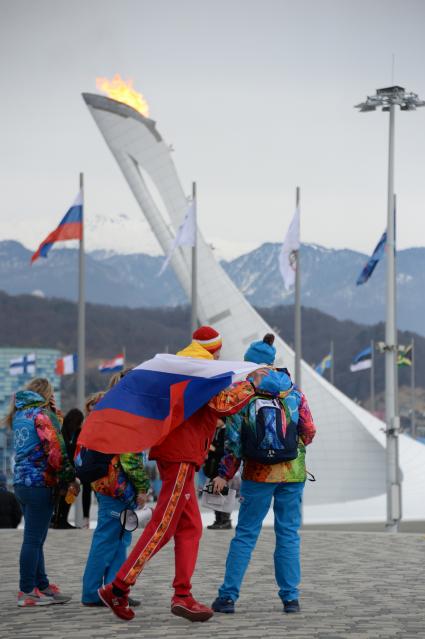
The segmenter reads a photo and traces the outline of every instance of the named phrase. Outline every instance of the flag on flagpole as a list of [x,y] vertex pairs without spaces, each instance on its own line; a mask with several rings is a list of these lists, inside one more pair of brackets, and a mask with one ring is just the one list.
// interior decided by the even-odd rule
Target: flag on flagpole
[[315,368],[316,372],[320,375],[323,376],[324,373],[326,369],[330,369],[332,365],[332,356],[330,352],[329,354],[325,356],[322,360]]
[[374,250],[372,255],[364,267],[357,280],[356,284],[359,285],[364,284],[371,276],[375,268],[379,261],[382,257],[384,253],[387,240],[387,234],[388,233],[384,232]]
[[411,343],[408,347],[400,346],[399,345],[397,359],[397,364],[399,367],[406,366],[412,366],[412,345]]
[[300,247],[300,209],[297,207],[284,240],[279,258],[279,266],[286,290],[289,290],[295,283],[295,276],[297,265],[297,252]]
[[49,251],[54,243],[60,241],[76,239],[81,240],[83,231],[83,195],[81,190],[61,221],[57,228],[53,231],[45,238],[31,258],[31,264],[40,257],[46,258]]
[[354,358],[350,367],[350,372],[356,372],[362,370],[370,369],[372,366],[372,348],[369,346],[363,350],[358,353]]
[[168,255],[162,266],[158,276],[161,276],[168,266],[169,263],[175,250],[179,246],[186,246],[193,247],[196,243],[196,201],[194,198],[189,206],[184,219],[178,230]]
[[29,353],[31,354],[26,354],[21,357],[12,359],[10,361],[9,367],[9,371],[10,375],[14,376],[26,374],[29,375],[34,375],[36,370],[36,358],[35,353]]
[[165,354],[160,354],[136,367],[131,371],[98,402],[86,420],[84,427],[79,437],[79,444],[88,448],[106,453],[141,452],[163,440],[169,433],[190,417],[213,397],[232,383],[246,378],[249,373],[258,368],[258,364],[243,362],[216,360],[204,360]]
[[124,354],[122,353],[109,360],[102,361],[98,367],[99,372],[106,373],[118,372],[124,369]]
[[61,376],[76,373],[78,366],[78,358],[77,354],[70,354],[56,360],[55,371],[56,375]]

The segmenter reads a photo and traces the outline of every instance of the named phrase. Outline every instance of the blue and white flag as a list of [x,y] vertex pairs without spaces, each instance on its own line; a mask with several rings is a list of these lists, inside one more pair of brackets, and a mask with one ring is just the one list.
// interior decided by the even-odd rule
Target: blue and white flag
[[29,353],[31,354],[26,354],[21,357],[12,359],[10,361],[9,367],[9,371],[10,375],[14,376],[21,375],[25,374],[31,376],[35,374],[36,366],[36,358],[35,353]]
[[324,373],[326,369],[330,369],[332,365],[332,357],[331,353],[327,355],[322,359],[322,360],[315,368],[316,372],[320,375],[323,376]]
[[369,346],[361,351],[354,357],[351,365],[350,366],[350,371],[355,372],[371,368],[372,364],[372,348]]
[[364,267],[357,280],[356,284],[359,285],[364,284],[371,276],[377,264],[382,257],[384,253],[387,240],[387,234],[385,230],[374,250],[372,255]]

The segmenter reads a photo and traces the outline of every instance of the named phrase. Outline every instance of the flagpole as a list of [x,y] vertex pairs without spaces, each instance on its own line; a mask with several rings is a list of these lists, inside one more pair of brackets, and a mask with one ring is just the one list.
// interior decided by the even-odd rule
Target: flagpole
[[375,363],[374,346],[374,342],[375,341],[371,340],[371,361],[370,384],[370,410],[373,415],[375,412]]
[[[296,256],[295,285],[295,339],[295,381],[296,385],[301,386],[301,351],[302,347],[301,334],[301,275],[300,270],[301,266],[300,257],[300,248],[298,248]],[[300,203],[300,187],[296,186],[296,209],[299,209]]]
[[125,346],[122,346],[123,362],[123,370],[125,369],[126,361],[126,350]]
[[416,429],[415,410],[416,406],[415,389],[415,344],[414,339],[412,336],[411,349],[411,436],[416,439]]
[[397,411],[397,394],[398,390],[397,373],[397,353],[396,296],[396,269],[395,208],[396,200],[394,192],[394,140],[395,118],[395,104],[391,103],[389,107],[389,144],[388,167],[387,236],[387,283],[385,342],[385,409],[386,425],[387,511],[386,532],[398,532],[401,518],[401,487],[399,467],[399,417]]
[[197,195],[196,182],[192,182],[192,199],[194,203],[195,240],[192,248],[191,263],[191,335],[198,328],[197,308],[197,236],[198,232],[197,221]]
[[85,216],[84,193],[84,174],[80,173],[79,183],[82,196],[82,207],[83,211],[82,218],[82,234],[79,245],[79,286],[78,309],[78,358],[77,381],[77,404],[79,409],[84,412],[85,396],[85,292],[84,237],[84,220]]
[[331,340],[330,345],[331,364],[331,368],[330,379],[332,385],[334,385],[334,342],[335,341]]

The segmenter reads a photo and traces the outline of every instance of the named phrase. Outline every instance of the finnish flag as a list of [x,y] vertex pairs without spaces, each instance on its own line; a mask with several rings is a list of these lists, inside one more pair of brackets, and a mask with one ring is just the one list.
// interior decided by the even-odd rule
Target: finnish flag
[[10,375],[14,376],[21,375],[25,374],[31,376],[35,374],[36,368],[36,358],[35,353],[29,353],[31,354],[26,354],[21,357],[12,359],[10,360],[9,371]]

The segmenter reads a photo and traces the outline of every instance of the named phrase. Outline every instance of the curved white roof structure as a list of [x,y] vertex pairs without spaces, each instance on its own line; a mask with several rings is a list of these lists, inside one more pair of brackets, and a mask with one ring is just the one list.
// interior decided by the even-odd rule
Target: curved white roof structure
[[[325,523],[375,521],[386,521],[385,446],[384,424],[353,402],[303,362],[302,367],[302,387],[307,396],[318,430],[318,436],[308,452],[308,466],[318,481],[308,486],[305,495],[304,519],[306,523]],[[181,185],[168,147],[157,130],[155,123],[130,107],[109,98],[93,94],[83,94],[84,100],[124,175],[164,252],[168,253],[176,231],[182,222],[187,209],[187,200]],[[201,322],[214,325],[224,337],[223,358],[236,360],[242,358],[248,344],[272,330],[243,296],[216,261],[210,247],[199,232],[198,241],[198,261],[199,292],[198,313]],[[400,462],[403,478],[403,519],[425,519],[425,446],[401,434],[400,439]],[[183,287],[189,295],[190,287],[190,250],[180,248],[174,252],[171,263]],[[281,338],[277,338],[278,362],[293,370],[294,353]]]

